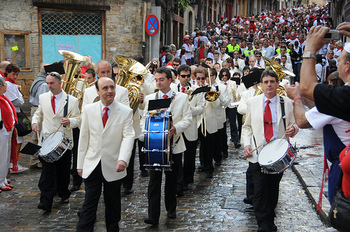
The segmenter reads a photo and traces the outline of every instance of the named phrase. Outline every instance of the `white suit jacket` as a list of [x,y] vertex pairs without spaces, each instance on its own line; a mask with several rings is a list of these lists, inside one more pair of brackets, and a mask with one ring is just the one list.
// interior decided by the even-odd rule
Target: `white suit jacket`
[[105,127],[103,127],[101,107],[101,102],[99,101],[92,104],[86,105],[82,113],[82,118],[79,141],[77,165],[77,169],[83,169],[83,176],[86,180],[101,160],[101,167],[104,178],[109,182],[121,179],[126,176],[126,169],[122,172],[116,172],[116,168],[118,160],[124,160],[128,165],[134,141],[134,135],[132,115],[133,114],[132,109],[116,101],[113,102],[110,106],[110,113]]
[[245,115],[247,111],[247,103],[248,99],[253,97],[255,93],[256,90],[252,87],[251,87],[247,90],[241,93],[241,96],[240,103],[237,109],[238,113]]
[[205,103],[204,94],[199,93],[199,94],[194,95],[192,99],[189,103],[192,117],[192,120],[190,124],[186,130],[184,132],[185,135],[188,141],[194,141],[198,139],[198,124],[197,115],[200,119],[200,115],[205,111]]
[[[244,146],[251,145],[252,150],[261,145],[264,145],[265,141],[264,132],[264,109],[263,104],[264,94],[261,94],[252,98],[248,99],[247,104],[247,112],[245,122],[242,128],[242,141]],[[294,117],[292,100],[286,97],[283,97],[284,101],[284,105],[286,118],[286,127],[292,125],[295,120]],[[280,138],[284,135],[285,131],[284,124],[282,118],[281,106],[279,97],[278,95],[277,108],[277,114],[278,134],[278,138]],[[257,161],[257,154],[261,151],[262,147],[257,151],[253,152],[253,156],[247,159],[251,162],[256,163]],[[295,126],[295,129],[298,130],[298,127]]]
[[[61,125],[61,120],[63,117],[64,111],[64,107],[67,101],[67,94],[62,90],[63,94],[58,108],[56,113],[54,114],[51,103],[51,99],[53,95],[50,91],[39,96],[39,104],[38,108],[32,118],[32,124],[37,123],[35,124],[42,125],[41,133],[44,140],[51,134],[55,132],[57,128]],[[72,129],[80,126],[80,112],[78,106],[78,101],[74,96],[69,95],[67,115],[71,111],[69,118],[70,122],[70,125],[65,127],[61,126],[59,131],[64,132],[67,136],[73,140]]]
[[226,115],[225,108],[229,106],[230,102],[230,98],[229,98],[227,90],[227,86],[223,84],[219,83],[217,83],[218,86],[221,93],[218,99],[220,103],[220,105],[214,108],[214,112],[217,119],[216,122],[217,120],[218,129],[222,129],[223,128],[223,124],[226,120]]
[[[176,94],[170,106],[172,117],[173,123],[176,129],[176,133],[173,140],[174,142],[178,141],[174,148],[173,153],[176,154],[184,152],[186,149],[184,141],[182,137],[182,133],[186,130],[191,123],[192,119],[189,101],[187,94],[181,93],[176,93]],[[145,112],[147,112],[149,101],[150,100],[156,99],[156,93],[154,93],[146,96],[144,102],[140,107],[141,109],[145,109]],[[145,117],[143,117],[141,121],[141,128],[144,129],[145,127]]]
[[[92,86],[84,90],[83,101],[82,105],[82,109],[88,104],[89,104],[93,103],[95,99],[98,95],[97,90],[95,85]],[[115,100],[127,106],[129,106],[128,90],[124,87],[117,85],[116,84],[115,95]]]

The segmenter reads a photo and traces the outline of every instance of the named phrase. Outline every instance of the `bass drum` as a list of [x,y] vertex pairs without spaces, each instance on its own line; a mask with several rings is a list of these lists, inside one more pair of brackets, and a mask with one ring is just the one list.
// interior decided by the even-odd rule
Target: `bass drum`
[[62,132],[56,132],[56,134],[52,136],[53,135],[51,135],[44,140],[42,144],[42,148],[39,151],[38,155],[48,163],[52,163],[60,159],[70,146],[72,142],[73,141]]
[[264,173],[277,174],[282,172],[291,166],[295,160],[297,153],[296,149],[285,139],[276,139],[264,146],[260,152],[258,156],[258,162],[262,166]]
[[158,113],[152,116],[148,114],[146,117],[145,131],[143,132],[145,135],[145,146],[142,150],[146,155],[146,162],[145,167],[154,168],[157,170],[162,170],[158,168],[165,168],[170,169],[171,163],[170,164],[171,159],[170,136],[170,131],[171,114],[169,110]]

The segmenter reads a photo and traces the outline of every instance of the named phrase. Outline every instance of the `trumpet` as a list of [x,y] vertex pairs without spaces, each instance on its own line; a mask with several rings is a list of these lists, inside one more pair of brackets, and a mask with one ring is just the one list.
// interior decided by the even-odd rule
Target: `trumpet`
[[[205,100],[210,101],[208,102],[212,102],[218,99],[219,95],[216,91],[211,90],[205,93]],[[212,85],[210,75],[210,71],[208,67],[208,72],[209,78],[208,76],[209,83],[209,87],[212,88]]]
[[189,97],[189,101],[191,101],[193,99],[193,95],[191,95],[194,91],[195,90],[190,87],[190,83],[188,81],[187,84],[189,86],[187,90],[185,92],[188,96]]

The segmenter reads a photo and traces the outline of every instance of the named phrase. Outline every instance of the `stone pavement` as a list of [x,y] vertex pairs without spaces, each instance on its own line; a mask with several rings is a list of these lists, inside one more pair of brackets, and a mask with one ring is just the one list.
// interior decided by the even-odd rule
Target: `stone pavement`
[[[194,184],[190,185],[190,189],[185,192],[185,197],[178,198],[177,219],[167,219],[164,203],[162,201],[162,211],[159,226],[154,228],[142,222],[147,216],[147,191],[148,177],[141,177],[138,167],[138,160],[135,161],[134,193],[129,195],[122,195],[122,218],[120,224],[121,231],[228,231],[249,232],[257,230],[257,224],[253,213],[249,206],[244,204],[242,200],[245,196],[245,172],[249,163],[243,158],[243,149],[234,149],[233,143],[229,142],[229,157],[223,161],[222,165],[216,168],[213,179],[206,179],[204,173],[196,171]],[[295,171],[300,174],[300,178],[304,181],[304,188],[300,183],[296,174],[291,168],[286,171],[280,185],[280,198],[276,211],[277,217],[275,221],[279,231],[326,231],[326,227],[316,212],[312,195],[307,196],[306,192],[315,192],[318,200],[318,196],[323,164],[322,133],[314,130],[301,130],[294,140],[300,149],[297,159],[300,165],[295,165]],[[9,175],[9,180],[16,186],[12,191],[0,193],[0,231],[74,231],[78,218],[77,213],[83,201],[84,195],[83,189],[72,193],[69,204],[63,205],[59,203],[60,198],[55,198],[52,213],[46,214],[37,209],[40,194],[37,186],[40,173],[40,169],[31,169],[23,173]],[[98,210],[95,231],[105,231],[103,198],[101,198]],[[21,154],[20,161],[21,165],[28,166],[29,156]],[[27,136],[27,141],[31,138]]]

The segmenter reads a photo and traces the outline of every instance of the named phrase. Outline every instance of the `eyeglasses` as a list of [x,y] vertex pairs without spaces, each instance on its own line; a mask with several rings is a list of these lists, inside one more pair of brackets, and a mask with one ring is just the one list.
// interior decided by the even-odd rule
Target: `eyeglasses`
[[173,66],[180,66],[180,64],[173,64]]
[[205,80],[207,78],[204,77],[200,78],[200,77],[195,78],[198,80]]
[[189,75],[179,75],[183,78],[187,78],[185,77],[190,78],[191,76],[191,74],[187,74]]
[[229,76],[226,74],[222,74],[222,76]]
[[257,56],[255,57],[260,58],[262,56]]

